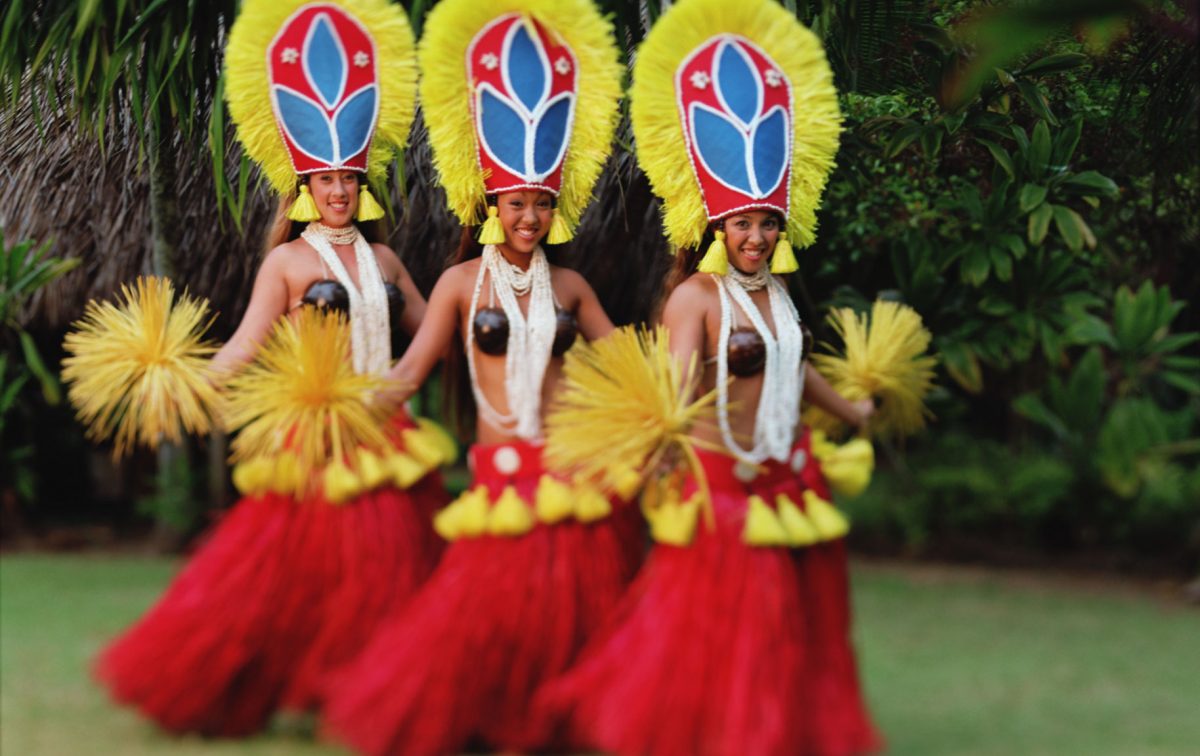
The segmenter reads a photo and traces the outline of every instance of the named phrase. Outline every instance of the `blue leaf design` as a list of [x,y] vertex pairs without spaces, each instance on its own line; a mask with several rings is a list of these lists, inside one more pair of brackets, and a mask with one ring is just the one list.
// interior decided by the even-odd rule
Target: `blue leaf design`
[[361,89],[349,98],[334,116],[334,128],[338,136],[340,161],[344,162],[360,152],[366,147],[374,124],[376,96],[376,86],[372,84]]
[[300,149],[314,158],[331,164],[335,161],[333,145],[328,122],[323,111],[309,99],[281,87],[274,88],[280,118],[284,127],[290,138]]
[[539,43],[532,39],[525,23],[518,22],[515,26],[506,64],[506,71],[513,93],[530,112],[534,111],[544,98],[549,75],[541,55]]
[[479,112],[479,132],[485,148],[491,155],[509,171],[519,176],[525,176],[525,122],[509,103],[499,97],[488,87],[480,88]]
[[719,49],[716,60],[716,80],[719,94],[734,115],[741,120],[743,124],[749,125],[758,114],[761,107],[761,85],[750,61],[740,47],[732,43],[725,43]]
[[784,173],[784,169],[787,164],[787,118],[783,108],[777,107],[758,123],[753,136],[753,147],[752,162],[759,198],[768,195],[776,188]]
[[304,63],[319,95],[327,108],[332,109],[340,99],[347,77],[347,64],[334,28],[328,15],[322,14],[317,16],[306,42],[304,54]]
[[746,168],[746,144],[741,132],[724,117],[704,106],[696,104],[691,107],[692,131],[697,150],[708,171],[727,184],[746,194],[753,194]]
[[568,136],[567,130],[575,99],[569,93],[565,93],[548,107],[540,120],[535,126],[533,157],[533,173],[539,176],[544,176],[551,172],[563,155]]

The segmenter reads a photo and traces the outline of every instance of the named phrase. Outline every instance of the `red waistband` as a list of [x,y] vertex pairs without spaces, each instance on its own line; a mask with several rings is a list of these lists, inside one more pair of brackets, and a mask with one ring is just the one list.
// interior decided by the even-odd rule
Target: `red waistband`
[[533,442],[518,440],[497,444],[475,444],[471,446],[468,453],[469,463],[476,481],[498,480],[511,481],[519,479],[539,478],[545,471],[542,456],[544,445],[540,442]]

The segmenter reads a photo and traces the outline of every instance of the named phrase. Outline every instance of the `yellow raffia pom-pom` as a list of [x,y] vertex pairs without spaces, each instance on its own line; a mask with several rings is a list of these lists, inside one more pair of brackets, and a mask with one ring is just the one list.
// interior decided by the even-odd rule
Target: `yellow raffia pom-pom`
[[676,96],[675,77],[681,63],[694,49],[716,35],[726,33],[744,37],[765,51],[792,85],[793,129],[787,229],[791,242],[805,248],[815,241],[816,214],[838,147],[841,122],[833,76],[819,38],[797,21],[793,14],[773,0],[684,0],[675,4],[656,22],[637,52],[629,98],[638,162],[664,204],[664,226],[670,242],[676,248],[697,248],[708,221],[701,193],[691,165]]
[[568,242],[573,238],[573,234],[570,228],[564,219],[563,214],[555,209],[550,228],[545,241],[549,244],[560,244]]
[[[608,157],[618,118],[624,71],[611,25],[590,0],[443,0],[434,5],[426,19],[420,44],[421,102],[439,181],[446,191],[448,206],[464,225],[475,225],[486,198],[484,179],[479,163],[466,66],[467,47],[484,25],[505,14],[518,13],[535,18],[570,48],[577,59],[578,91],[557,206],[569,231],[577,226]],[[481,244],[500,243],[504,240],[492,241],[480,237]]]
[[688,434],[693,425],[711,415],[715,391],[689,402],[699,380],[694,364],[686,372],[670,353],[667,331],[661,326],[650,332],[627,325],[596,341],[579,343],[565,355],[562,384],[546,418],[546,463],[553,469],[573,475],[577,479],[595,482],[605,493],[630,489],[631,474],[641,479],[644,471],[654,467],[669,447],[677,447],[694,463],[693,443]]
[[589,523],[597,521],[611,515],[612,507],[610,500],[590,485],[582,484],[576,488],[574,506],[576,519],[583,523]]
[[384,217],[386,213],[376,200],[368,187],[365,183],[361,186],[356,216],[356,220],[361,221],[371,221],[378,220]]
[[812,444],[813,456],[821,463],[821,471],[832,490],[840,496],[853,497],[860,495],[869,485],[873,471],[875,459],[873,446],[868,440],[860,438],[853,439],[841,446],[825,440],[824,435],[821,431],[814,431]]
[[820,540],[820,535],[810,520],[790,498],[785,495],[781,494],[776,497],[776,504],[779,521],[787,533],[789,546],[806,546],[814,544]]
[[781,232],[772,257],[770,269],[772,274],[788,274],[798,270],[798,262],[786,232]]
[[397,452],[387,456],[386,461],[388,469],[396,486],[403,489],[409,488],[427,474],[431,467],[409,454]]
[[325,498],[330,502],[336,504],[344,503],[358,494],[363,490],[363,484],[361,480],[349,466],[339,460],[335,460],[327,465],[322,476],[322,481]]
[[377,488],[392,480],[392,472],[384,457],[369,450],[359,450],[357,457],[357,466],[359,476],[365,489],[369,490]]
[[721,230],[717,230],[714,235],[714,239],[709,246],[698,266],[698,271],[704,273],[724,275],[728,272],[728,256],[725,241],[725,233]]
[[[295,321],[284,319],[278,322],[252,363],[230,379],[225,418],[230,429],[239,431],[232,445],[234,461],[262,456],[273,456],[286,450],[295,455],[302,469],[318,470],[330,463],[355,465],[356,450],[367,449],[382,457],[393,448],[385,432],[393,408],[376,397],[385,384],[381,376],[355,373],[350,358],[350,337],[348,325],[340,315],[306,308]],[[333,472],[333,479],[338,491],[348,490],[341,473]]]
[[488,532],[493,535],[502,536],[520,536],[532,530],[536,523],[528,505],[520,496],[513,486],[506,486],[491,510],[488,520]]
[[750,545],[761,546],[789,546],[789,536],[774,510],[758,495],[750,495],[748,499],[747,512],[742,537],[744,542]]
[[[876,300],[869,315],[857,315],[849,308],[834,309],[827,318],[844,343],[844,354],[814,354],[811,359],[814,366],[829,382],[834,390],[850,401],[874,398],[879,406],[869,423],[872,434],[879,436],[906,436],[923,428],[931,414],[923,402],[933,382],[936,357],[925,355],[931,341],[931,334],[923,327],[920,315],[910,307],[896,302]],[[804,416],[807,423],[828,433],[835,433],[841,429],[840,422],[816,408],[810,408]]]
[[687,501],[681,501],[678,485],[667,482],[656,482],[646,488],[643,494],[642,510],[650,525],[651,537],[658,543],[681,547],[689,545],[694,538],[702,496],[698,490]]
[[[230,31],[224,59],[225,97],[240,140],[248,156],[261,166],[263,174],[278,194],[287,196],[295,191],[296,172],[275,119],[271,98],[267,62],[267,49],[285,22],[302,6],[309,4],[308,0],[245,0]],[[376,45],[377,97],[378,115],[368,154],[368,182],[377,187],[385,185],[387,171],[396,151],[406,144],[415,113],[417,69],[413,35],[403,8],[387,0],[321,0],[347,11],[366,29]]]
[[459,522],[462,537],[479,537],[488,531],[490,508],[490,496],[488,490],[485,486],[479,486],[466,493],[458,499],[461,510]]
[[480,229],[478,240],[482,245],[499,245],[505,243],[506,239],[503,227],[498,217],[498,210],[496,206],[489,205],[487,209],[487,217]]
[[536,494],[535,509],[538,520],[546,524],[554,524],[560,522],[570,516],[574,509],[573,493],[571,487],[550,475],[543,475],[540,480]]
[[272,486],[274,461],[266,457],[246,460],[234,466],[232,476],[235,487],[244,495],[257,495],[266,492]]
[[807,490],[803,493],[805,505],[805,512],[823,541],[834,540],[845,537],[849,532],[850,524],[843,514],[830,503],[811,490]]
[[155,448],[163,439],[178,443],[184,434],[206,434],[217,418],[219,400],[209,359],[216,347],[202,338],[211,321],[206,302],[183,293],[177,298],[170,280],[144,276],[132,286],[123,285],[118,303],[91,301],[65,338],[64,347],[69,356],[63,362],[62,378],[69,386],[68,397],[80,421],[88,427],[87,436],[94,440],[114,439],[114,457],[120,457],[138,443]]
[[287,217],[291,220],[299,222],[308,222],[320,220],[321,216],[307,184],[302,184],[299,189],[299,194],[288,210]]

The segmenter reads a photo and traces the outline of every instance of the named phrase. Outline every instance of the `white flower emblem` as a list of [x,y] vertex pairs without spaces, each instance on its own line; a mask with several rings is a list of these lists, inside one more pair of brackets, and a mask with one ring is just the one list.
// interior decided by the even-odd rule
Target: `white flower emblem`
[[354,56],[354,65],[358,67],[366,67],[370,61],[369,55],[364,51],[358,51]]
[[711,80],[708,74],[702,71],[696,71],[691,75],[690,80],[693,86],[698,89],[704,89],[707,87]]
[[765,74],[766,83],[772,87],[779,87],[782,81],[782,75],[777,69],[768,69]]
[[485,68],[490,71],[494,70],[498,67],[499,63],[498,57],[492,53],[487,53],[480,57],[480,64]]
[[554,63],[554,67],[557,72],[562,75],[565,75],[569,73],[571,69],[570,61],[564,56],[560,56]]
[[296,62],[299,57],[299,52],[296,48],[288,47],[283,50],[280,55],[280,58],[283,63],[291,64]]

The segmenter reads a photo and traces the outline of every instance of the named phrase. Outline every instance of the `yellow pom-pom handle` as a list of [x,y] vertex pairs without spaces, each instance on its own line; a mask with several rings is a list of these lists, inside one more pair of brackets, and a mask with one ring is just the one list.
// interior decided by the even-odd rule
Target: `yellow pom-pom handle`
[[535,508],[538,520],[547,524],[558,523],[571,515],[574,509],[573,496],[570,487],[565,483],[548,475],[543,475],[539,483],[536,495]]
[[488,520],[488,532],[493,535],[502,536],[519,536],[529,532],[536,524],[533,516],[528,505],[517,493],[513,486],[506,486],[501,495],[491,510]]
[[867,440],[860,437],[840,446],[828,444],[833,449],[819,454],[815,445],[813,454],[820,460],[822,472],[833,491],[841,496],[852,497],[860,495],[870,483],[875,461],[873,445]]
[[779,518],[769,505],[760,496],[752,495],[748,499],[748,508],[742,536],[743,542],[756,546],[789,546],[789,537]]
[[293,203],[288,212],[287,217],[293,221],[304,222],[309,222],[321,220],[321,215],[311,194],[308,185],[300,185],[300,194]]
[[821,540],[829,541],[845,537],[850,529],[849,523],[845,516],[831,504],[809,489],[804,492],[806,514],[820,535]]
[[381,219],[385,216],[385,212],[383,208],[376,200],[373,196],[367,184],[363,183],[360,189],[357,211],[356,212],[356,220],[361,221],[372,221]]
[[728,257],[725,242],[725,232],[717,229],[713,241],[708,248],[698,267],[699,272],[724,275],[728,272]]
[[776,497],[776,505],[779,521],[787,533],[789,544],[793,546],[808,546],[820,541],[820,535],[810,520],[788,496],[781,494]]
[[772,274],[785,274],[795,272],[798,268],[798,263],[792,246],[787,236],[787,231],[782,231],[779,236],[772,259],[770,269]]
[[478,240],[481,244],[488,245],[497,245],[505,243],[506,239],[503,227],[498,217],[498,210],[496,206],[489,205],[487,209],[487,218],[481,227]]
[[562,213],[555,209],[549,232],[546,241],[550,244],[560,244],[568,242],[573,238],[573,234],[566,221]]
[[611,514],[612,510],[611,503],[606,497],[590,486],[585,485],[577,488],[575,498],[575,518],[584,523],[590,523],[604,518]]

